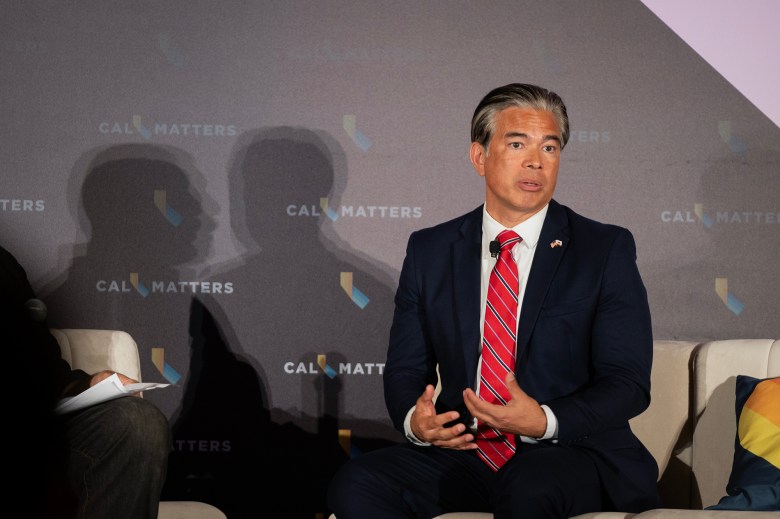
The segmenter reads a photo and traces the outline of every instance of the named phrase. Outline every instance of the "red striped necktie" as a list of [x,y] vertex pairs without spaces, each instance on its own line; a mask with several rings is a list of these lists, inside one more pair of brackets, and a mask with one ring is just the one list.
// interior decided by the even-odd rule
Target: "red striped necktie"
[[[522,240],[513,230],[503,230],[497,237],[500,247],[497,262],[490,276],[485,313],[482,348],[482,358],[479,394],[480,398],[490,403],[504,405],[509,401],[510,396],[505,384],[506,374],[515,370],[516,335],[519,283],[516,263],[511,253],[512,248]],[[496,472],[515,454],[515,435],[505,435],[480,421],[476,435],[477,455]]]

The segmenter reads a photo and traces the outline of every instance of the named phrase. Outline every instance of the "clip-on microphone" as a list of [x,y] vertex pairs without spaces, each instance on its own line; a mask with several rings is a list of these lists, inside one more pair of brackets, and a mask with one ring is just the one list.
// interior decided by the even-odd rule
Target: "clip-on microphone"
[[500,242],[498,240],[494,240],[489,243],[489,250],[492,258],[497,258],[500,252],[501,248]]

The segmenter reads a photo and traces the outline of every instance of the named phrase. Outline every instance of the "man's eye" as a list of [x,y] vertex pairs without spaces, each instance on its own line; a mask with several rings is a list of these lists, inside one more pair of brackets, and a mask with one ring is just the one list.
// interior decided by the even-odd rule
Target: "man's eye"
[[553,152],[556,150],[556,146],[552,145],[548,145],[543,147],[544,151],[549,152]]
[[515,149],[520,149],[522,146],[522,144],[518,142],[513,142],[509,144],[510,148]]

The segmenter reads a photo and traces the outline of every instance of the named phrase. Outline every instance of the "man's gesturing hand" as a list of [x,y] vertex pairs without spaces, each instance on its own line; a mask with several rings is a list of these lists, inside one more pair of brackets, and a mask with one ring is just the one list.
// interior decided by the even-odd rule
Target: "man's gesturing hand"
[[476,448],[473,435],[470,433],[462,434],[467,430],[465,425],[458,423],[450,427],[445,427],[446,424],[459,418],[459,413],[455,411],[448,412],[437,415],[433,401],[434,393],[434,386],[429,384],[422,395],[417,399],[415,409],[411,417],[410,425],[413,433],[419,439],[435,446],[460,450],[470,450]]
[[521,389],[512,373],[508,373],[505,380],[511,398],[507,405],[498,405],[489,403],[479,398],[472,389],[466,389],[463,393],[465,403],[472,415],[479,420],[507,434],[517,434],[537,438],[542,437],[546,430],[547,421],[544,411],[538,403]]

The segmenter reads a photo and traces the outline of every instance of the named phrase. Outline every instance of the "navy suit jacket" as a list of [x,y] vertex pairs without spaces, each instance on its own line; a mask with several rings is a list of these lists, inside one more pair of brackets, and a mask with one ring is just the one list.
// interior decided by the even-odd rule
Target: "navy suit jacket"
[[[607,507],[632,513],[660,506],[656,486],[658,470],[655,460],[632,432],[627,422],[649,406],[652,356],[652,330],[646,291],[637,267],[635,241],[627,229],[590,220],[551,199],[528,278],[518,326],[516,377],[522,389],[541,404],[547,404],[558,419],[558,447],[584,449],[599,467]],[[385,399],[394,426],[403,432],[404,418],[428,384],[437,384],[437,365],[442,388],[436,402],[437,412],[458,411],[464,424],[472,421],[463,401],[462,390],[475,387],[480,349],[480,309],[482,206],[451,221],[411,233],[399,281],[384,377]],[[556,240],[563,242],[560,246],[549,246]]]

